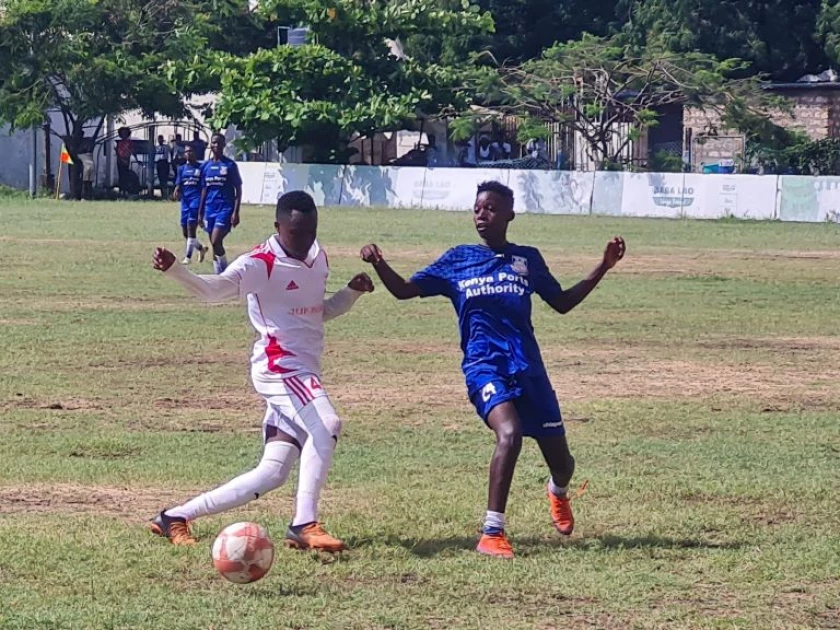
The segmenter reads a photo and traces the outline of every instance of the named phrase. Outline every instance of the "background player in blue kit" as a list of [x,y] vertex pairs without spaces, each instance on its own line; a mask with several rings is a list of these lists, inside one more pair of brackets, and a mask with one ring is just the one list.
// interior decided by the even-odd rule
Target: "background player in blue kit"
[[199,241],[196,236],[198,222],[199,208],[201,200],[201,166],[198,162],[196,154],[192,146],[187,145],[185,152],[186,163],[180,166],[176,175],[174,198],[181,200],[181,224],[183,236],[186,240],[185,255],[182,264],[190,264],[194,249],[199,252],[199,262],[203,262],[207,250]]
[[446,252],[441,258],[406,281],[389,266],[377,245],[366,245],[360,255],[373,266],[388,291],[400,300],[418,297],[447,296],[457,310],[464,358],[462,366],[470,399],[483,420],[496,433],[496,447],[491,461],[488,506],[482,535],[476,550],[495,557],[513,558],[513,550],[505,534],[505,512],[508,495],[523,435],[535,438],[551,472],[547,490],[552,521],[561,534],[570,535],[575,525],[567,491],[575,466],[566,438],[559,405],[542,360],[531,322],[531,294],[536,293],[556,311],[564,315],[585,299],[607,272],[625,255],[625,242],[620,236],[609,241],[600,264],[582,281],[566,291],[560,287],[537,249],[507,242],[508,224],[515,218],[513,191],[499,182],[481,183],[474,206],[474,224],[483,243],[476,245],[460,245]]
[[240,223],[240,207],[242,196],[242,182],[237,165],[233,160],[223,155],[226,140],[222,134],[213,134],[210,145],[211,157],[201,165],[201,197],[199,209],[199,222],[203,223],[209,235],[214,254],[214,271],[220,275],[227,266],[224,245],[224,239],[231,229]]

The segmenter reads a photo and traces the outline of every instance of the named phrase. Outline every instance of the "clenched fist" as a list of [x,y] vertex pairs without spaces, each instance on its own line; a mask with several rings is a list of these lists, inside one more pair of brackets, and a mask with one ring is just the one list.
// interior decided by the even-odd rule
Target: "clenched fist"
[[155,249],[153,257],[153,265],[154,269],[164,272],[168,270],[175,262],[176,258],[174,254],[165,248],[159,247]]
[[347,286],[352,289],[361,292],[373,292],[374,288],[373,280],[365,273],[359,273],[350,280]]
[[375,265],[382,261],[383,257],[382,252],[378,246],[374,244],[370,244],[363,247],[361,251],[361,257],[363,261]]
[[626,245],[624,239],[621,237],[616,237],[609,241],[604,252],[602,265],[603,265],[605,269],[611,269],[624,257],[626,250]]

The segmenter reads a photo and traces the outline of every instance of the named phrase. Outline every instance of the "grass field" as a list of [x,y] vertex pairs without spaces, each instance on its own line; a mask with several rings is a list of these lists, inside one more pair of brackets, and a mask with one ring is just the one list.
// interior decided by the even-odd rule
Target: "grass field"
[[[620,233],[628,239],[628,256],[582,307],[563,318],[535,305],[535,327],[564,410],[580,481],[589,478],[589,489],[575,504],[579,523],[573,538],[561,541],[552,531],[544,495],[546,472],[534,443],[525,443],[507,515],[518,558],[510,563],[477,556],[473,549],[483,512],[492,435],[473,414],[463,391],[454,313],[443,299],[397,303],[380,287],[350,314],[329,324],[324,379],[346,423],[323,505],[328,526],[353,546],[338,559],[281,550],[267,579],[244,588],[222,581],[209,562],[209,544],[220,527],[237,520],[257,520],[280,540],[291,511],[293,491],[289,485],[245,509],[196,523],[201,546],[176,549],[144,532],[143,522],[161,508],[233,476],[254,464],[260,454],[261,401],[251,390],[246,369],[252,335],[241,305],[202,307],[150,267],[150,252],[157,243],[181,250],[175,204],[0,203],[0,629],[34,629],[499,628],[840,628],[840,226],[769,223],[663,221],[522,216],[513,224],[513,240],[539,246],[561,282],[573,283],[595,264],[608,237]],[[412,272],[454,243],[475,241],[470,218],[464,213],[340,209],[321,213],[321,240],[330,253],[333,291],[364,266],[358,259],[359,246],[375,240],[400,272]],[[264,239],[272,225],[269,208],[247,208],[228,248],[238,254]]]

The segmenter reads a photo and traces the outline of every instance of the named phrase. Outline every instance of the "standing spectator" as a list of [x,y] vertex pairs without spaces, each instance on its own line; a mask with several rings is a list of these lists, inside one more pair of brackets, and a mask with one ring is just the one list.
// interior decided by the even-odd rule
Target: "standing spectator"
[[491,145],[496,154],[496,159],[507,160],[511,159],[512,155],[512,148],[511,144],[505,141],[504,137],[501,133],[497,133],[495,142]]
[[82,183],[81,198],[89,200],[93,198],[93,189],[94,173],[95,169],[93,152],[95,143],[92,137],[87,136],[83,138],[79,146],[78,155],[82,168]]
[[541,138],[533,138],[526,143],[526,151],[530,157],[536,159],[547,160],[547,150],[545,140]]
[[127,127],[123,126],[118,129],[118,135],[119,139],[116,143],[116,151],[118,175],[120,192],[121,196],[126,196],[131,186],[131,160],[134,155],[133,142],[131,138],[131,130]]
[[477,166],[475,151],[475,145],[474,138],[470,138],[469,140],[458,143],[457,165],[461,167],[473,167]]
[[207,144],[201,137],[200,131],[196,130],[193,134],[193,139],[190,144],[195,155],[196,160],[202,163],[205,159]]
[[482,134],[479,139],[478,150],[478,161],[481,162],[495,161],[495,152],[488,135]]
[[436,142],[436,136],[431,134],[427,135],[427,145],[424,152],[426,156],[426,166],[434,167],[439,165],[440,159]]
[[170,148],[166,145],[164,136],[160,134],[157,138],[157,144],[155,147],[155,163],[161,194],[161,198],[165,200],[169,198],[170,162]]
[[172,167],[174,176],[177,176],[178,169],[184,164],[186,163],[185,150],[185,144],[183,141],[181,134],[175,134],[174,138],[170,138],[171,153]]

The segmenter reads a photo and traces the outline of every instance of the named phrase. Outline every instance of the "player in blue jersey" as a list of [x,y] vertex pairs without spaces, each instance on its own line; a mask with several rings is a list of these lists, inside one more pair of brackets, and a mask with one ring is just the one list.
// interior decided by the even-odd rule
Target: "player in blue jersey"
[[585,299],[607,272],[625,255],[625,242],[620,236],[609,241],[600,264],[583,281],[564,291],[536,248],[511,244],[507,239],[508,224],[515,218],[513,191],[499,182],[486,182],[479,186],[472,217],[482,242],[476,245],[460,245],[448,251],[435,262],[406,281],[389,266],[376,244],[363,247],[361,258],[372,265],[389,292],[400,300],[418,297],[445,296],[451,300],[457,312],[464,356],[462,365],[469,397],[482,419],[496,434],[496,445],[490,468],[488,506],[482,535],[476,548],[480,553],[510,559],[514,552],[505,534],[505,508],[523,436],[535,438],[551,473],[547,488],[552,522],[561,534],[570,535],[575,525],[567,490],[576,464],[569,450],[558,400],[546,372],[531,322],[531,295],[536,293],[556,311],[564,315]]
[[183,234],[186,241],[184,258],[181,264],[187,264],[191,262],[193,251],[197,250],[199,254],[199,262],[203,262],[207,248],[201,244],[197,238],[197,230],[199,209],[201,198],[201,166],[198,162],[196,154],[192,146],[187,145],[185,152],[186,163],[179,167],[176,176],[174,196],[181,201],[181,216],[180,220]]
[[226,141],[222,134],[213,134],[210,145],[211,157],[201,165],[201,197],[199,209],[199,220],[204,226],[209,235],[214,254],[214,271],[220,275],[227,266],[224,245],[224,239],[231,229],[240,223],[240,207],[242,195],[242,182],[237,164],[223,154]]

